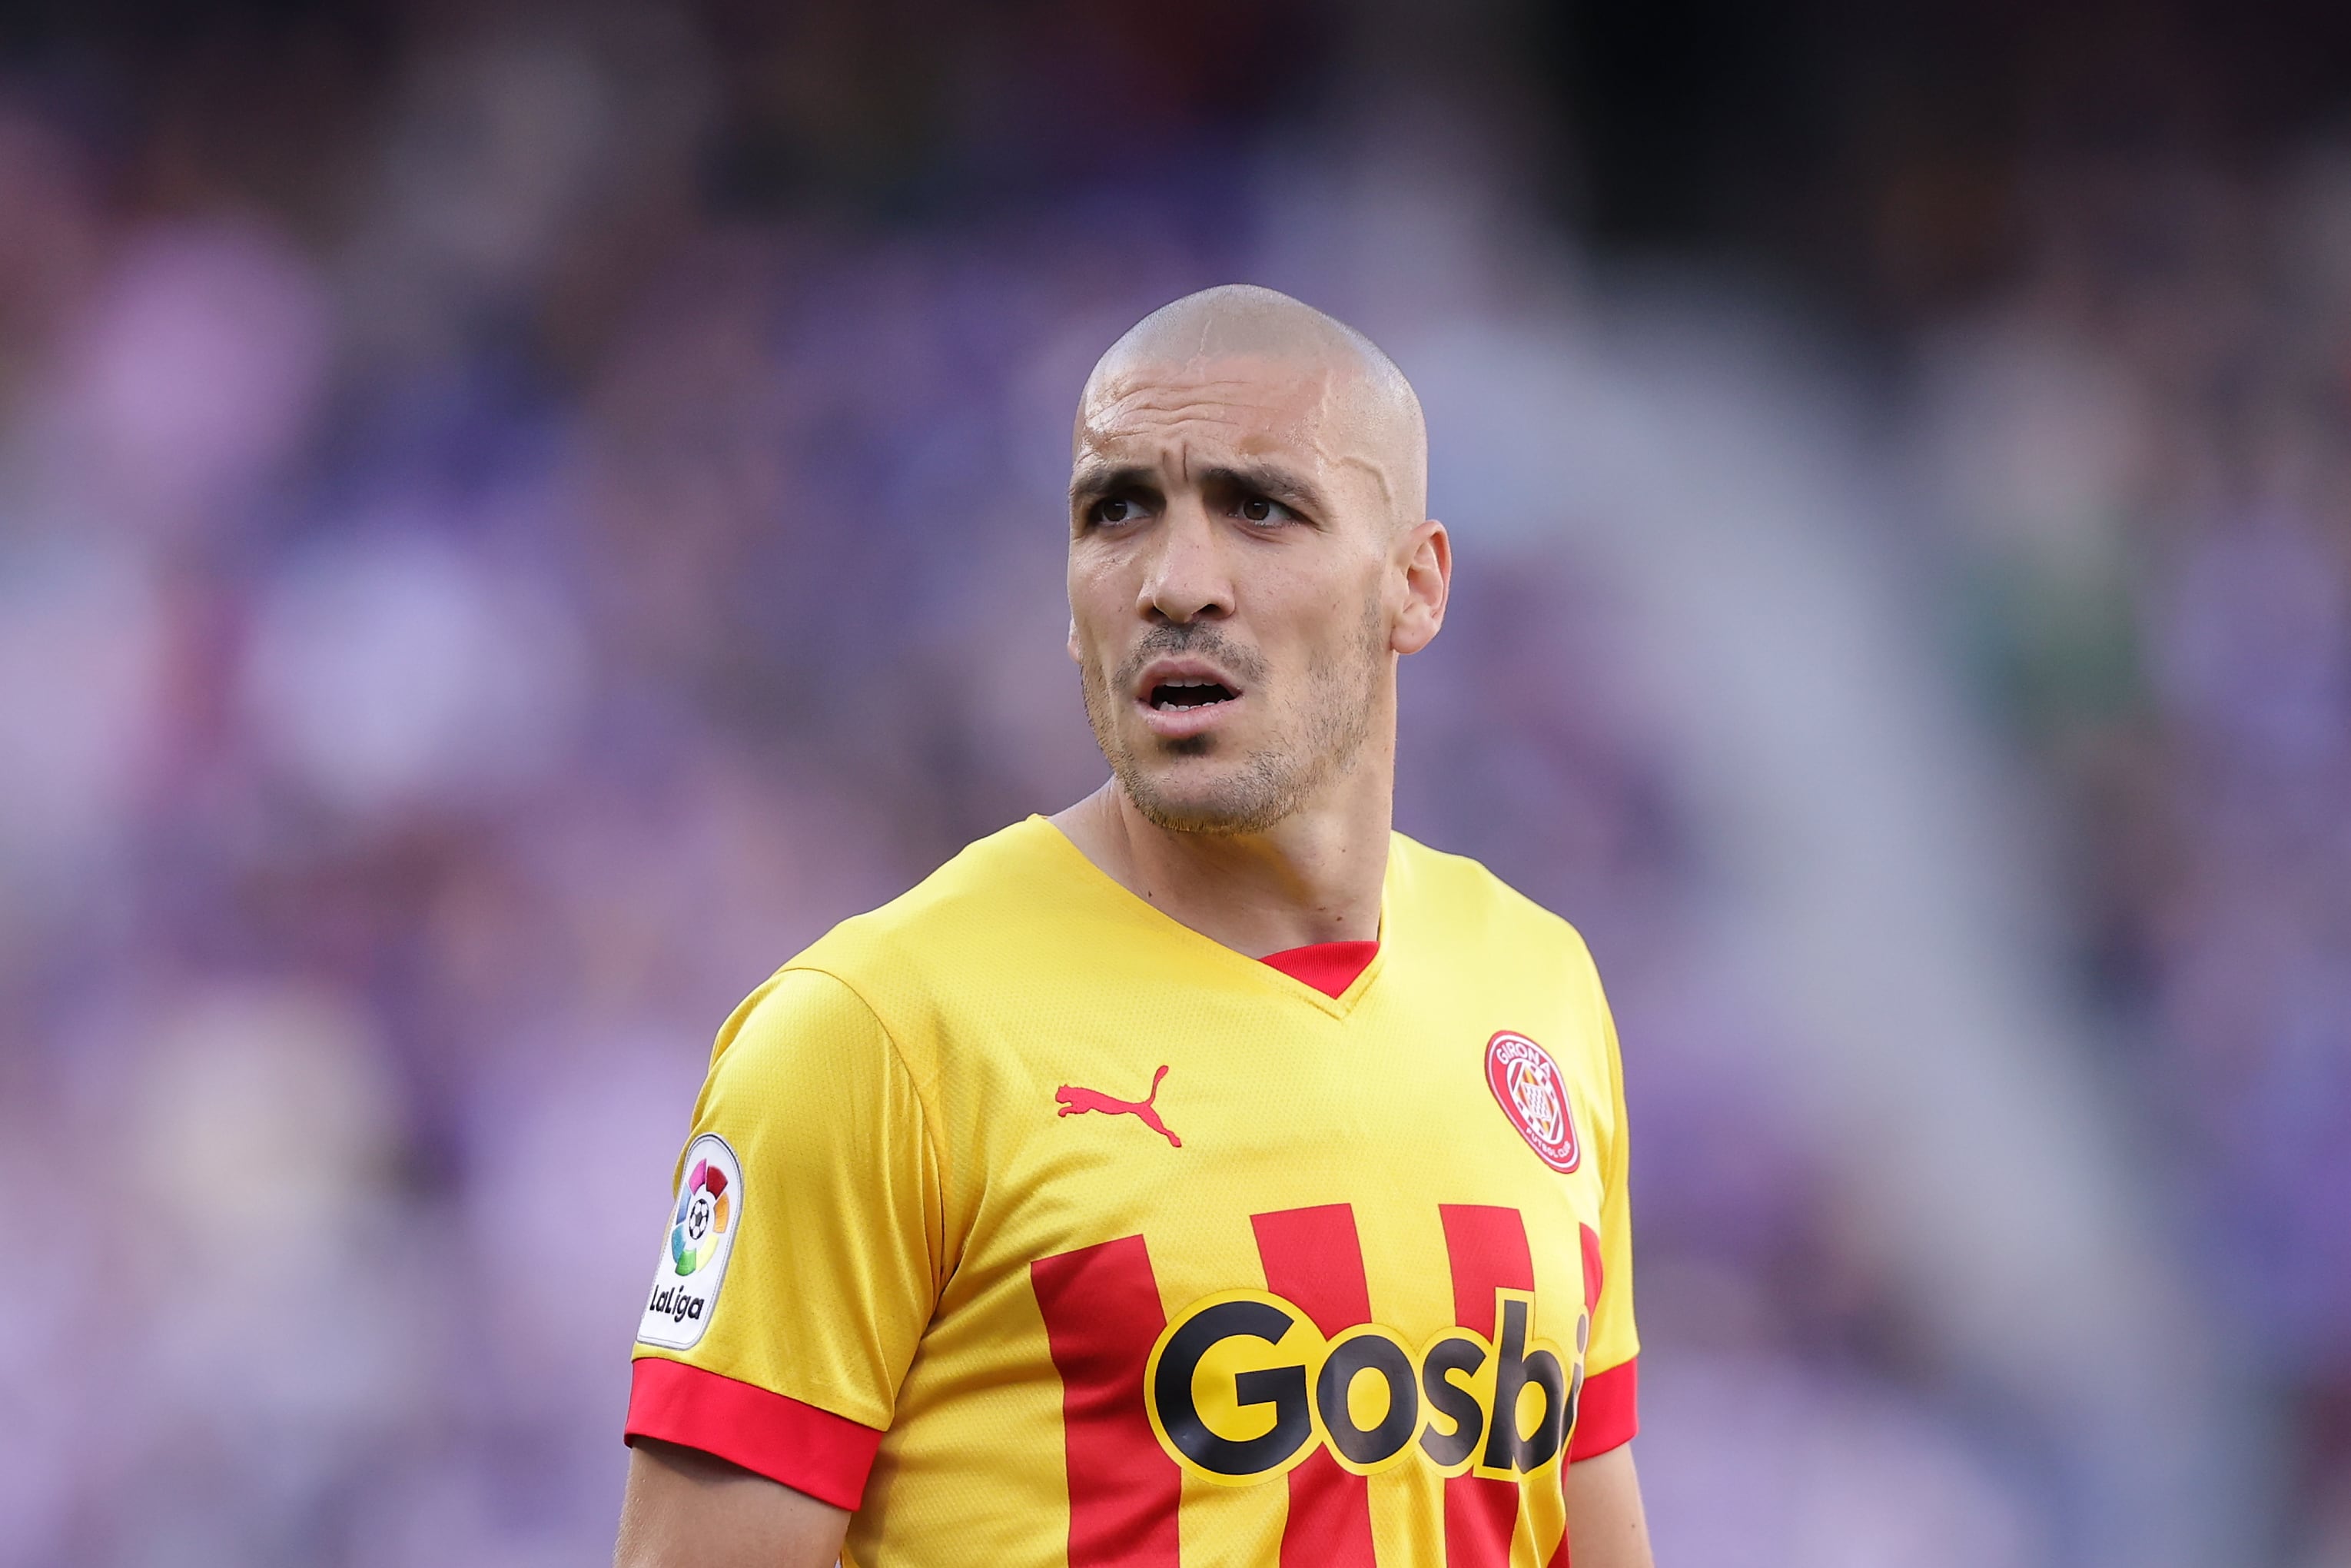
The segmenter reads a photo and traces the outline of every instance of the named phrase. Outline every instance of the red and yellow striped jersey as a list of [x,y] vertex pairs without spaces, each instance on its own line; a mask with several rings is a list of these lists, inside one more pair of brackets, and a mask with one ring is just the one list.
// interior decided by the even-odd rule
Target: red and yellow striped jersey
[[1614,1028],[1577,934],[1470,862],[1393,838],[1379,940],[1253,961],[1176,923],[1101,873],[1049,821],[1035,818],[977,843],[902,899],[840,925],[763,984],[718,1036],[640,1331],[628,1431],[700,1448],[852,1511],[848,1564],[1529,1566],[1565,1562],[1562,1468],[1633,1435],[1635,1367],[1621,1084]]

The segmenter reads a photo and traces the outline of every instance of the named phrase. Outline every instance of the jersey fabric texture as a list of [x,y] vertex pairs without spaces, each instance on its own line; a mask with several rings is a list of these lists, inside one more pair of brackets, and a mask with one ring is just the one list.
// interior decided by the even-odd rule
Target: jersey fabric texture
[[1378,943],[1251,959],[1182,925],[1111,880],[1039,816],[976,843],[906,895],[835,928],[754,991],[717,1037],[637,1347],[627,1431],[708,1451],[853,1512],[842,1560],[856,1568],[954,1564],[1540,1567],[1566,1563],[1563,1469],[1634,1435],[1636,1367],[1619,1048],[1592,961],[1576,932],[1470,862],[1393,837]]

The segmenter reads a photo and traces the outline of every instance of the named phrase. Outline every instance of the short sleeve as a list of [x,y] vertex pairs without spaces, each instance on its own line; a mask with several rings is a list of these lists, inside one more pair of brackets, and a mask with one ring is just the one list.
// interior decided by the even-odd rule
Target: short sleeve
[[1613,1015],[1593,981],[1605,1043],[1613,1115],[1607,1134],[1599,1150],[1604,1194],[1595,1257],[1586,1259],[1587,1291],[1597,1290],[1571,1459],[1588,1458],[1631,1440],[1637,1429],[1637,1335],[1635,1322],[1630,1212],[1627,1190],[1628,1128],[1620,1049]]
[[785,969],[747,999],[719,1035],[662,1233],[659,1259],[638,1331],[626,1432],[703,1449],[834,1505],[854,1510],[919,1337],[936,1302],[944,1249],[939,1169],[917,1089],[879,1019],[847,984],[822,971]]

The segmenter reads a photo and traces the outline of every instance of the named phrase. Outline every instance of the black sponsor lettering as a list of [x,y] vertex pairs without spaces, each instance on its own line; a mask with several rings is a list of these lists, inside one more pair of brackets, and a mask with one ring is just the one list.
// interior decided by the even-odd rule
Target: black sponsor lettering
[[[1210,1428],[1193,1396],[1203,1364],[1228,1342],[1249,1338],[1278,1348],[1305,1319],[1305,1313],[1280,1298],[1250,1296],[1212,1302],[1178,1316],[1155,1351],[1145,1391],[1163,1441],[1172,1456],[1213,1476],[1246,1481],[1271,1475],[1297,1460],[1320,1432],[1337,1458],[1354,1469],[1374,1470],[1398,1458],[1415,1442],[1436,1467],[1456,1473],[1474,1461],[1480,1475],[1527,1474],[1560,1457],[1573,1422],[1582,1385],[1581,1354],[1589,1335],[1588,1320],[1579,1324],[1573,1379],[1559,1350],[1535,1340],[1534,1303],[1527,1291],[1496,1292],[1496,1343],[1467,1330],[1442,1333],[1416,1358],[1390,1328],[1364,1324],[1290,1363],[1232,1373],[1236,1404],[1271,1406],[1271,1428],[1255,1438],[1231,1439]],[[1387,1396],[1384,1413],[1369,1427],[1357,1424],[1350,1396],[1366,1373],[1381,1378]],[[1530,1429],[1522,1430],[1521,1401],[1530,1385],[1541,1391]]]
[[1312,1437],[1312,1417],[1308,1400],[1306,1369],[1299,1364],[1240,1373],[1235,1379],[1236,1398],[1241,1406],[1270,1404],[1276,1416],[1270,1430],[1258,1437],[1234,1441],[1211,1431],[1201,1418],[1191,1392],[1194,1374],[1210,1348],[1227,1339],[1244,1335],[1277,1344],[1298,1320],[1268,1302],[1232,1300],[1212,1305],[1184,1322],[1168,1340],[1159,1361],[1152,1392],[1164,1430],[1178,1449],[1200,1468],[1220,1475],[1243,1476],[1268,1472],[1281,1466]]
[[654,1291],[646,1309],[649,1312],[671,1316],[674,1322],[698,1321],[702,1315],[705,1302],[705,1299],[692,1294],[675,1285]]
[[1473,1391],[1449,1380],[1448,1374],[1474,1375],[1488,1357],[1485,1348],[1466,1335],[1447,1335],[1430,1345],[1423,1361],[1422,1388],[1429,1407],[1455,1424],[1452,1433],[1439,1433],[1433,1419],[1419,1437],[1423,1451],[1441,1468],[1450,1469],[1465,1461],[1477,1450],[1485,1430],[1485,1414]]
[[[1392,1339],[1375,1332],[1357,1334],[1331,1347],[1316,1381],[1316,1402],[1331,1441],[1345,1459],[1364,1467],[1378,1464],[1402,1450],[1418,1425],[1419,1403],[1413,1364],[1406,1352]],[[1369,1429],[1355,1426],[1350,1407],[1350,1392],[1356,1375],[1367,1371],[1375,1373],[1388,1384],[1387,1410],[1380,1421]]]
[[[1527,1350],[1531,1303],[1523,1298],[1499,1297],[1495,1385],[1483,1464],[1488,1469],[1532,1471],[1558,1453],[1564,1435],[1565,1375],[1556,1355],[1543,1349]],[[1531,1384],[1543,1392],[1543,1412],[1531,1433],[1520,1433],[1518,1413],[1521,1390]]]

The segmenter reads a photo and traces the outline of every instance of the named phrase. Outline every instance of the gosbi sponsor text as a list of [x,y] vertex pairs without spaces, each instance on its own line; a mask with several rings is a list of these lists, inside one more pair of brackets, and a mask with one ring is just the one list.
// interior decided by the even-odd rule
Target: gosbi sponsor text
[[1183,1468],[1216,1483],[1248,1487],[1283,1474],[1323,1447],[1345,1470],[1368,1475],[1413,1459],[1447,1474],[1511,1479],[1539,1469],[1560,1455],[1573,1427],[1590,1330],[1589,1312],[1579,1313],[1573,1354],[1538,1335],[1535,1296],[1528,1291],[1495,1291],[1495,1341],[1460,1327],[1444,1330],[1416,1348],[1395,1331],[1376,1323],[1357,1325],[1325,1340],[1305,1311],[1279,1296],[1258,1291],[1230,1291],[1203,1298],[1180,1312],[1160,1335],[1145,1367],[1145,1406],[1162,1448]]

